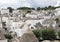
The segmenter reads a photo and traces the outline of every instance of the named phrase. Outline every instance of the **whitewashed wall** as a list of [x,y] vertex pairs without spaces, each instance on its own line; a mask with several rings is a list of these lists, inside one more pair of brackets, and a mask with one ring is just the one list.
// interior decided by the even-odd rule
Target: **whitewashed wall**
[[2,9],[1,12],[1,14],[5,14],[8,13],[9,15],[9,9]]
[[7,38],[6,40],[0,40],[0,42],[7,42]]

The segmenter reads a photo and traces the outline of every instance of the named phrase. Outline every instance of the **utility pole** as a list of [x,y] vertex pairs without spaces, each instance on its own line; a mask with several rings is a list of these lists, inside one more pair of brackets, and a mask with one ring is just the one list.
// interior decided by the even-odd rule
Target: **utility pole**
[[0,10],[0,17],[1,21],[0,19],[1,29],[2,27],[2,15]]
[[1,22],[2,24],[2,19],[1,10],[0,13]]

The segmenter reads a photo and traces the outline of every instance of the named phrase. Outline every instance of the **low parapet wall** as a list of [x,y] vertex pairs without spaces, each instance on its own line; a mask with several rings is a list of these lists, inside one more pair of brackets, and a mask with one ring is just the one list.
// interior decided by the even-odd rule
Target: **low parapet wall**
[[3,40],[0,40],[0,42],[7,42],[7,39]]

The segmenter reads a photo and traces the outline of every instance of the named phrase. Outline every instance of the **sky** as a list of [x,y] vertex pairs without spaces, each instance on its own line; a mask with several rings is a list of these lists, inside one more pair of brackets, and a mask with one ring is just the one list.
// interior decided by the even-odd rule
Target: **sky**
[[5,8],[10,7],[14,8],[23,7],[36,7],[34,8],[39,7],[43,7],[51,5],[52,6],[59,6],[60,4],[60,0],[0,0],[0,8]]

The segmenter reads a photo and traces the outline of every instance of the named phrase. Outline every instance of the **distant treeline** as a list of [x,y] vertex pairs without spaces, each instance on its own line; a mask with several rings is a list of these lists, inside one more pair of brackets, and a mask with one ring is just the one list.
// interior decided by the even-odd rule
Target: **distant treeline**
[[[25,7],[20,7],[16,9],[18,10],[38,10],[36,11],[43,10],[53,10],[57,8],[60,8],[60,6],[56,7],[52,6],[47,6],[49,7],[41,7],[43,8],[39,7],[35,8]],[[11,11],[15,10],[11,7],[7,7],[7,10],[8,8],[11,13],[13,12]]]
[[16,9],[20,10],[35,10],[35,8],[23,7],[20,7]]
[[57,8],[60,8],[60,6],[56,7],[52,6],[47,6],[49,7],[44,7],[42,8],[38,7],[37,10],[53,10]]
[[47,6],[49,7],[42,7],[44,8],[38,7],[36,9],[34,8],[24,7],[20,7],[16,9],[20,10],[53,10],[57,8],[60,8],[60,6],[56,7],[52,6]]

